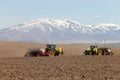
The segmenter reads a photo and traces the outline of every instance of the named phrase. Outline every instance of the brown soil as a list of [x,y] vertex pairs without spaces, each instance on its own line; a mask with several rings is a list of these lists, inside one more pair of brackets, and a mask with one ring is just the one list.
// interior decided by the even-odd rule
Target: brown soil
[[[33,48],[45,48],[46,47],[45,44],[35,43],[30,43],[16,42],[12,42],[0,41],[0,54],[1,52],[0,57],[23,57],[25,53],[26,53],[28,49]],[[83,45],[79,44],[81,45],[77,45],[71,44],[72,45],[67,44],[59,45],[61,44],[57,45],[57,47],[60,47],[64,50],[65,54],[64,56],[75,55],[81,55],[84,50],[85,49],[87,48],[85,47],[89,47],[87,45]]]
[[112,48],[114,55],[110,56],[86,56],[82,55],[82,51],[87,47],[89,46],[85,45],[57,45],[58,47],[62,47],[65,53],[65,55],[61,57],[23,57],[28,48],[32,48],[36,47],[36,48],[40,47],[44,48],[46,46],[43,44],[27,43],[9,42],[0,42],[0,80],[120,80],[120,48]]

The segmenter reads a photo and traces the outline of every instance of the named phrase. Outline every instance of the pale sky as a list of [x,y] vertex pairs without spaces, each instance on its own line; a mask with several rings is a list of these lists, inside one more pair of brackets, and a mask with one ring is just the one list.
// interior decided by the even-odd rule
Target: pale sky
[[10,27],[14,25],[23,23],[34,19],[41,18],[59,19],[70,19],[75,20],[81,23],[82,24],[87,25],[91,24],[108,23],[112,23],[120,25],[120,0],[0,0],[0,28],[9,27]]

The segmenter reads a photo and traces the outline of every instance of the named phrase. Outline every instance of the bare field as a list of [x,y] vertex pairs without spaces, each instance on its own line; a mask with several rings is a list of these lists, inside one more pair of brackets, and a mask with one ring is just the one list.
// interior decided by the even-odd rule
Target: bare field
[[1,58],[0,61],[0,80],[120,80],[120,57],[118,56],[64,56],[62,57],[46,57],[28,58]]
[[[34,43],[30,43],[16,42],[9,42],[1,41],[0,44],[0,57],[23,57],[25,53],[26,53],[28,49],[33,48],[45,48],[46,47],[45,44]],[[74,45],[70,44],[72,45],[67,44],[63,44],[63,45],[58,44],[57,47],[60,47],[64,50],[65,54],[64,56],[75,55],[81,55],[84,50],[85,48],[86,50],[87,45],[76,45],[72,44]]]
[[85,48],[89,46],[87,45],[67,45],[69,44],[63,45],[57,45],[58,47],[62,47],[65,53],[65,55],[61,57],[23,57],[28,48],[41,47],[43,47],[44,49],[45,45],[43,44],[31,43],[27,43],[9,42],[0,42],[0,80],[120,80],[120,48],[112,48],[114,55],[110,56],[83,56],[82,53]]

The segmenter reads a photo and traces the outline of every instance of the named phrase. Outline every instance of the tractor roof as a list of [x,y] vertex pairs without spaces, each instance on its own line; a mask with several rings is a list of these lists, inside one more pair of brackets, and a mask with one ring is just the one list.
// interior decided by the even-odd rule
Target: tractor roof
[[45,46],[57,46],[54,44],[48,44]]

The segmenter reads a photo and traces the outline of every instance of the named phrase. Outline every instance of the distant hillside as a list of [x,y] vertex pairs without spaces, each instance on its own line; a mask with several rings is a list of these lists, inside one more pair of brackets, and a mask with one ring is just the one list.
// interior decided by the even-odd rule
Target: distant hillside
[[111,43],[120,41],[120,35],[119,37],[120,31],[120,26],[112,23],[105,23],[94,25],[83,25],[76,21],[70,20],[57,20],[42,18],[21,24],[16,25],[12,27],[3,29],[0,29],[0,40],[13,41],[33,42],[48,43],[90,43],[99,42],[101,43],[104,39],[109,40],[106,42]]

